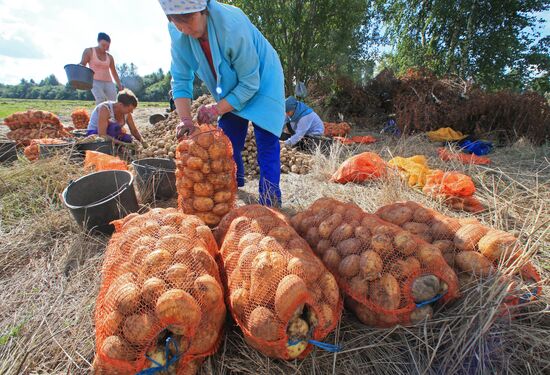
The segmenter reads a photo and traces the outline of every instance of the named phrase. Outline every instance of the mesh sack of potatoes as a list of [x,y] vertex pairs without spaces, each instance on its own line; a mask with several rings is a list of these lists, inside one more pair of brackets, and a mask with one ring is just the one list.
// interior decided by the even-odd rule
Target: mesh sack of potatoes
[[90,118],[89,114],[87,110],[83,108],[79,109],[77,109],[71,113],[71,117],[72,121],[73,124],[76,129],[86,129],[88,125]]
[[[376,213],[379,217],[396,225],[411,233],[421,237],[427,242],[440,249],[447,263],[457,271],[461,287],[467,286],[479,278],[488,276],[495,272],[499,264],[514,266],[517,270],[514,283],[518,283],[517,288],[521,289],[520,284],[526,285],[532,297],[541,294],[541,278],[533,264],[523,257],[523,251],[516,237],[507,232],[490,228],[482,224],[476,218],[453,218],[414,202],[409,201],[391,204],[380,208]],[[512,296],[516,292],[511,291],[511,300],[519,304],[520,296]]]
[[10,128],[10,130],[15,130],[23,128],[27,128],[28,129],[45,127],[49,125],[53,128],[61,129],[62,127],[59,117],[50,112],[38,110],[27,110],[29,111],[15,113],[9,116],[4,119],[4,124]]
[[196,215],[211,227],[217,226],[220,221],[235,205],[237,188],[236,181],[236,167],[233,157],[231,142],[222,131],[207,125],[202,125],[191,137],[182,141],[178,144],[176,156],[176,183],[178,194],[178,204],[183,213]]
[[372,326],[387,327],[415,323],[433,314],[433,304],[440,300],[448,301],[458,297],[458,282],[456,274],[446,263],[440,250],[417,237],[388,222],[365,212],[358,205],[345,203],[329,198],[321,198],[305,211],[297,214],[291,220],[293,226],[307,241],[328,269],[332,271],[346,297],[348,306],[353,310],[361,321]]
[[223,218],[229,223],[220,252],[225,271],[224,280],[227,284],[228,296],[228,304],[234,319],[242,330],[247,343],[267,356],[288,360],[296,358],[303,358],[311,351],[314,344],[325,346],[317,340],[323,340],[335,327],[342,311],[342,302],[337,284],[334,278],[314,254],[307,243],[296,233],[294,229],[273,210],[257,205],[251,205],[240,209],[241,215]]
[[215,259],[218,253],[217,246],[209,228],[197,217],[183,214],[175,208],[165,209],[155,209],[143,215],[134,214],[115,222],[115,233],[108,245],[102,269],[102,280],[95,310],[96,352],[94,367],[97,374],[135,374],[148,369],[154,369],[169,374],[188,374],[200,364],[200,360],[216,351],[223,329],[226,313],[223,297],[223,289]]

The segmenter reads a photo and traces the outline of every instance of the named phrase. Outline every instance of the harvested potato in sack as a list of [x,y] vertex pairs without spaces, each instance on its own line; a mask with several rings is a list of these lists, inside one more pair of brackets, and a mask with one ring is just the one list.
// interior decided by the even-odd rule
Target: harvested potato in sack
[[197,217],[184,214],[173,208],[165,209],[155,209],[143,215],[133,214],[114,222],[115,232],[108,245],[102,271],[102,281],[95,308],[96,350],[94,366],[96,374],[150,374],[154,373],[177,374],[194,374],[203,358],[214,353],[217,349],[223,329],[226,313],[223,297],[223,288],[215,259],[218,253],[217,246],[209,228]]
[[197,216],[211,227],[216,227],[221,220],[235,205],[237,188],[236,181],[236,166],[234,162],[231,143],[222,131],[207,125],[202,125],[196,133],[191,137],[182,141],[178,145],[176,155],[176,182],[179,208],[185,213]]
[[376,214],[383,219],[399,226],[405,230],[418,236],[440,249],[446,261],[457,272],[462,287],[466,287],[480,277],[486,277],[495,273],[500,263],[507,265],[518,265],[514,283],[525,285],[529,291],[519,296],[511,296],[512,304],[535,298],[542,292],[540,275],[530,261],[518,261],[522,257],[523,251],[516,237],[509,233],[491,228],[482,224],[476,218],[452,218],[415,202],[400,202],[381,207]]
[[[317,255],[335,276],[346,297],[347,306],[354,311],[359,319],[367,325],[385,327],[415,323],[432,316],[433,311],[432,305],[440,300],[448,301],[458,297],[458,280],[456,274],[446,263],[440,250],[414,235],[403,230],[397,226],[365,212],[358,205],[345,203],[329,198],[323,198],[318,200],[307,210],[298,214],[291,219],[292,225],[307,241]],[[405,216],[398,219],[404,222]]]
[[296,358],[304,358],[312,349],[314,345],[330,351],[340,350],[336,346],[321,342],[336,326],[342,310],[342,302],[337,284],[333,276],[311,250],[309,246],[283,218],[274,210],[257,205],[238,208],[240,216],[232,214],[223,220],[223,227],[227,227],[220,253],[226,275],[228,304],[234,319],[242,330],[247,343],[262,353],[271,357],[288,360]]

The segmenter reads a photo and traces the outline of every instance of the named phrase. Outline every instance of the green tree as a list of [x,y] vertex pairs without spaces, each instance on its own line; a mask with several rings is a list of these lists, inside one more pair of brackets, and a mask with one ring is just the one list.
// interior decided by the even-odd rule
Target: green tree
[[385,57],[385,63],[402,72],[409,67],[424,66],[433,70],[438,74],[455,74],[464,78],[472,77],[478,82],[489,88],[497,89],[505,87],[521,88],[532,78],[533,66],[530,61],[534,55],[541,53],[534,43],[540,36],[538,29],[543,21],[537,18],[536,13],[550,9],[550,0],[375,0],[376,7],[385,24],[387,37],[395,49]]
[[367,42],[370,38],[370,30],[369,1],[359,0],[267,0],[245,1],[233,0],[227,2],[242,9],[274,47],[280,56],[285,75],[285,85],[288,92],[292,92],[294,80],[307,82],[313,78],[322,77],[324,72],[338,70],[350,75],[361,77],[365,70],[365,62],[367,58]]

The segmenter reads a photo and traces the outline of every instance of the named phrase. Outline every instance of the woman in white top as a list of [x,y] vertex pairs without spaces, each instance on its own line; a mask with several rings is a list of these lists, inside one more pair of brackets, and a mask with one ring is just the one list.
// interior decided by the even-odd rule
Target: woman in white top
[[85,49],[82,56],[80,64],[84,66],[88,65],[94,72],[94,77],[92,90],[91,90],[97,105],[106,101],[116,101],[117,89],[113,82],[114,77],[120,91],[124,88],[116,70],[114,59],[108,52],[111,41],[110,37],[104,33],[98,33],[98,46]]
[[128,123],[131,134],[146,147],[139,131],[136,126],[132,116],[132,112],[138,106],[138,101],[135,95],[129,90],[125,89],[118,93],[117,102],[107,101],[100,104],[95,108],[91,115],[87,130],[87,135],[96,134],[107,139],[111,139],[116,143],[124,142],[125,143],[131,143],[133,140],[132,136],[123,132],[122,127]]

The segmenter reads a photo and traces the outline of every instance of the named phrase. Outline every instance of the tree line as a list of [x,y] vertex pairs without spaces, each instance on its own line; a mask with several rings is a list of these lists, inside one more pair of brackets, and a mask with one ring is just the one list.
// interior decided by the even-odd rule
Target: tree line
[[[508,89],[518,91],[531,89],[542,93],[550,92],[550,36],[540,34],[545,21],[537,15],[550,9],[550,0],[315,0],[257,0],[253,1],[227,0],[226,2],[240,7],[271,43],[280,55],[285,74],[285,85],[288,93],[292,93],[297,81],[324,87],[325,92],[334,89],[336,77],[344,76],[353,80],[358,85],[365,85],[377,69],[390,68],[399,74],[411,68],[427,67],[437,75],[453,75],[471,81],[488,90]],[[55,99],[91,99],[91,94],[60,85],[55,76],[50,76],[39,82],[22,79],[18,85],[0,85],[0,97]],[[171,76],[161,70],[141,77],[134,64],[123,64],[117,67],[121,76],[143,101],[163,101],[168,99]],[[195,96],[205,93],[205,87],[196,81]]]

